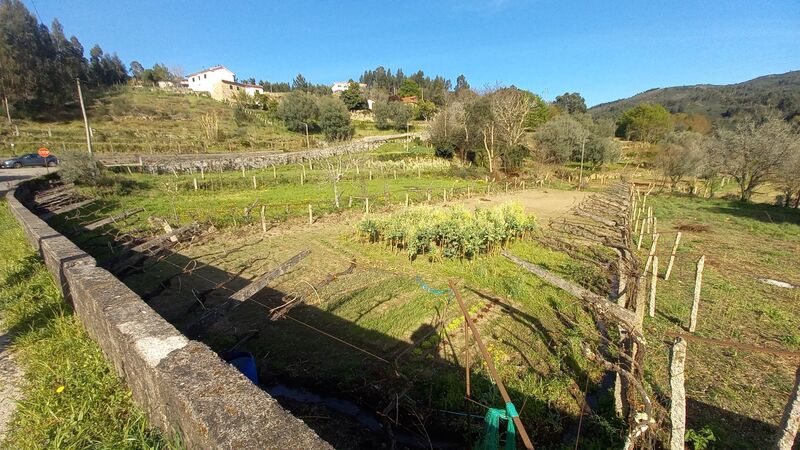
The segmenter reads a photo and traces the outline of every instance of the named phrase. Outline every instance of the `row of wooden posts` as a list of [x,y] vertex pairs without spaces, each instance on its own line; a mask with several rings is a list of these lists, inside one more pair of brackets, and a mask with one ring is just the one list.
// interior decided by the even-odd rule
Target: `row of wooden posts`
[[[671,395],[670,417],[671,423],[670,450],[681,450],[685,449],[686,413],[685,364],[689,340],[697,340],[707,344],[732,346],[736,344],[697,337],[693,335],[674,335],[675,339],[672,345],[670,356],[670,368],[669,372]],[[652,188],[642,196],[636,195],[633,200],[632,213],[632,222],[635,232],[640,232],[637,246],[640,250],[645,233],[651,236],[651,246],[648,253],[643,274],[651,276],[648,309],[649,316],[653,318],[655,314],[659,264],[657,250],[660,234],[657,230],[657,219],[653,212],[652,206],[647,206],[647,199]],[[800,367],[798,367],[794,388],[784,412],[775,446],[778,450],[792,450],[800,425]],[[696,264],[694,289],[688,331],[693,334],[697,328],[705,259],[705,255],[701,255]],[[676,258],[676,253],[681,241],[682,234],[679,230],[675,235],[663,281],[669,280]],[[752,347],[753,351],[769,352],[769,350]]]

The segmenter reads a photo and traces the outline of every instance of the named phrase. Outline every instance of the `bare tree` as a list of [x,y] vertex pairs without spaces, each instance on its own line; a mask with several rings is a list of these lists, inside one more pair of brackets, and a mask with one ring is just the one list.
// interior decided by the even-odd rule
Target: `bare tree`
[[721,144],[714,148],[714,159],[720,164],[722,173],[729,175],[736,180],[740,188],[740,200],[749,201],[756,189],[765,182],[778,171],[791,155],[800,138],[791,125],[778,118],[772,118],[762,123],[757,123],[754,119],[741,122],[733,129],[720,129],[717,133]]
[[800,145],[794,145],[784,162],[777,171],[776,176],[776,180],[780,188],[783,192],[783,206],[796,208],[800,207]]
[[338,184],[341,179],[349,169],[351,160],[345,155],[340,155],[342,154],[326,159],[326,170],[328,178],[332,185],[335,204],[336,208],[340,208],[340,194]]
[[491,107],[498,132],[498,137],[509,147],[515,147],[520,143],[526,130],[525,124],[525,120],[532,107],[530,96],[518,89],[513,88],[503,88],[491,94]]

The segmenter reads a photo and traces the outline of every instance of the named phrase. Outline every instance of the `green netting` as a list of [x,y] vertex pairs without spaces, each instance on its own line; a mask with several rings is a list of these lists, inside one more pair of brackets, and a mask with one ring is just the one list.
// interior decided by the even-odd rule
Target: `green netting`
[[489,408],[485,417],[485,426],[484,435],[478,448],[481,450],[499,450],[500,419],[506,420],[507,424],[504,450],[516,450],[516,429],[512,418],[519,416],[512,402],[507,402],[504,409]]
[[442,295],[449,294],[447,300],[448,305],[454,297],[454,293],[452,289],[448,288],[449,289],[438,289],[432,288],[428,285],[425,282],[420,276],[416,276],[416,281],[420,288],[430,293],[438,296]]

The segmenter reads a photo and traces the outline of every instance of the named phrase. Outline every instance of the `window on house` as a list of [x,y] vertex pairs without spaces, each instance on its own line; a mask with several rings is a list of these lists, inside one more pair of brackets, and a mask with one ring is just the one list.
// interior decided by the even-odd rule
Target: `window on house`
[[191,80],[192,80],[193,83],[195,80],[195,79],[193,76]]
[[232,84],[231,86],[230,84],[229,87],[232,91],[233,87]]
[[207,77],[207,74],[204,74],[204,79],[208,78]]

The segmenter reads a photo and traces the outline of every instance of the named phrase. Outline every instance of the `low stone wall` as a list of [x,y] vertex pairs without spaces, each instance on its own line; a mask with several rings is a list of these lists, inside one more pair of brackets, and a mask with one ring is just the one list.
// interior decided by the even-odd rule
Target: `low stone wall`
[[311,160],[322,159],[345,154],[352,154],[370,151],[389,141],[400,139],[422,137],[417,133],[402,134],[370,137],[342,144],[303,151],[297,151],[281,153],[274,152],[222,153],[211,154],[145,155],[128,154],[124,155],[98,155],[99,161],[109,166],[118,165],[139,165],[146,171],[152,173],[163,173],[199,171],[201,167],[206,171],[234,170],[259,168],[296,163],[300,163]]
[[31,198],[26,184],[16,190],[7,194],[9,208],[24,229],[27,240],[38,250],[66,298],[70,299],[87,332],[99,345],[107,358],[131,389],[134,401],[147,412],[152,425],[161,429],[169,436],[178,431],[186,447],[194,449],[312,449],[332,448],[301,421],[282,408],[274,399],[202,343],[189,340],[145,303],[142,299],[109,272],[96,266],[95,260],[29,210],[20,200]]

